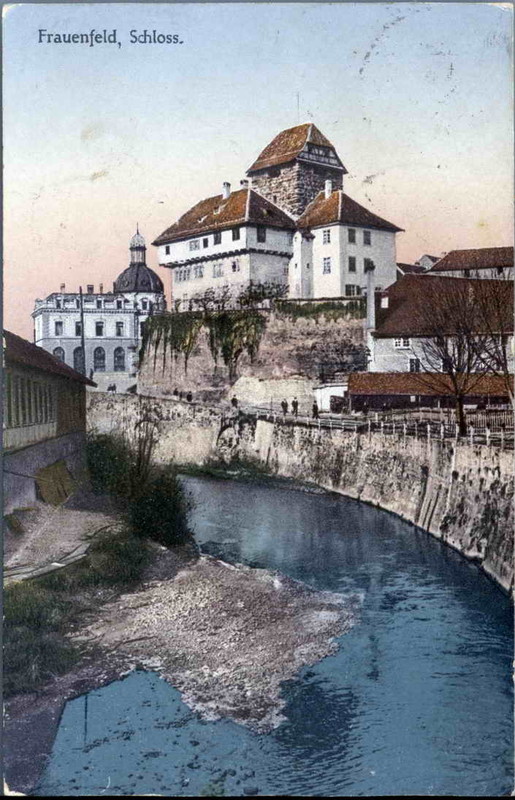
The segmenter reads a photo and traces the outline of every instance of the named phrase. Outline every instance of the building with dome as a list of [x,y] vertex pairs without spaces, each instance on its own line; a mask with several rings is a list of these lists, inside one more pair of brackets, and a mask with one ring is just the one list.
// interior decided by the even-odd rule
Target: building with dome
[[87,284],[85,292],[67,292],[65,284],[61,284],[59,292],[54,292],[44,299],[36,299],[33,314],[35,344],[51,353],[69,366],[85,375],[96,383],[98,391],[105,391],[114,386],[116,392],[124,392],[136,383],[139,350],[146,320],[152,313],[165,309],[164,286],[158,275],[146,265],[146,247],[144,237],[137,231],[130,241],[130,264],[114,281],[112,291],[105,292],[102,283],[95,292],[95,285]]

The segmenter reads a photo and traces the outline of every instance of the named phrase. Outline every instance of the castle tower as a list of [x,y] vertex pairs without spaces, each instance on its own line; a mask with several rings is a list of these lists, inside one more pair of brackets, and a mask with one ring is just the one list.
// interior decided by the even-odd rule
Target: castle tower
[[264,149],[246,173],[252,180],[252,188],[266,198],[295,217],[299,217],[319,192],[324,190],[326,181],[331,181],[334,190],[343,188],[343,176],[347,172],[330,141],[310,122],[280,132]]
[[137,231],[130,241],[130,265],[146,265],[146,246],[144,238],[139,232],[138,225],[137,227]]

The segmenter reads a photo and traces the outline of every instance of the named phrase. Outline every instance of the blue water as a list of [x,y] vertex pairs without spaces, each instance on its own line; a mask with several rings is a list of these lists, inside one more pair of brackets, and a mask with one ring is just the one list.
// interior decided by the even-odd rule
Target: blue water
[[287,721],[270,734],[257,735],[229,721],[204,723],[181,702],[179,693],[153,673],[140,672],[66,704],[50,761],[36,795],[118,795],[152,793],[180,796],[245,793],[330,796],[409,795],[503,795],[513,787],[513,745],[511,659],[513,650],[512,615],[509,600],[479,569],[428,535],[386,513],[340,497],[306,493],[274,486],[189,478],[184,480],[194,502],[192,518],[198,540],[206,552],[256,566],[276,569],[321,589],[363,596],[361,620],[339,640],[340,650],[284,685]]

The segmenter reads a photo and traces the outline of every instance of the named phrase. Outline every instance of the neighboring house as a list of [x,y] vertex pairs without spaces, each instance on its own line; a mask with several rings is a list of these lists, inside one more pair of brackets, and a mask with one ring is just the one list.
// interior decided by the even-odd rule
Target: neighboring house
[[[365,409],[380,410],[385,408],[454,407],[455,397],[450,382],[447,395],[442,387],[442,376],[436,378],[429,373],[415,375],[407,373],[372,373],[350,373],[348,386],[349,410],[360,411]],[[505,381],[499,377],[491,375],[481,375],[470,394],[466,396],[465,403],[473,405],[482,404],[493,406],[509,404],[510,400]]]
[[415,263],[415,266],[419,266],[422,267],[422,270],[425,271],[429,270],[442,256],[435,256],[427,254],[423,254]]
[[39,347],[8,331],[4,331],[4,390],[3,395],[4,503],[6,512],[29,505],[36,499],[36,482],[45,479],[39,471],[63,461],[70,474],[79,481],[85,469],[86,386],[94,387],[94,383]]
[[[449,297],[457,280],[456,286],[460,291],[463,287],[462,280],[428,274],[426,275],[408,275],[399,280],[380,295],[373,305],[367,301],[367,345],[370,351],[369,372],[420,372],[424,363],[423,341],[430,336],[434,336],[434,330],[427,330],[429,318],[421,319],[421,309],[429,296],[434,299]],[[511,281],[501,308],[496,310],[502,313],[502,330],[498,332],[507,338],[505,345],[507,352],[513,354],[513,287]],[[485,307],[484,302],[490,302],[495,297],[490,292],[500,285],[498,281],[470,280],[470,291],[474,292],[477,299],[477,307]],[[452,336],[453,331],[440,331],[443,336]],[[478,333],[486,333],[478,329]]]
[[287,284],[291,298],[355,297],[361,294],[366,285],[365,266],[374,261],[378,284],[385,287],[396,280],[395,236],[401,229],[358,204],[343,192],[343,176],[347,171],[330,141],[313,124],[307,123],[281,132],[267,145],[247,172],[248,180],[242,181],[243,187],[231,193],[229,184],[225,182],[222,194],[200,201],[160,235],[153,243],[159,248],[159,265],[172,269],[172,298],[181,302],[181,309],[188,309],[190,299],[211,290],[227,289],[236,294],[252,283]]
[[424,267],[418,264],[411,264],[397,262],[397,266],[396,279],[398,280],[406,275],[411,274],[423,274],[426,270]]
[[488,279],[497,278],[513,278],[514,256],[514,247],[496,247],[492,248],[481,248],[450,251],[433,265],[428,274],[437,274],[441,276]]
[[[153,270],[146,266],[146,248],[144,239],[138,231],[130,241],[130,265],[115,280],[112,292],[104,292],[101,284],[99,292],[95,293],[93,285],[88,284],[86,294],[66,292],[64,283],[60,291],[52,293],[44,300],[36,300],[33,314],[35,329],[35,343],[74,369],[92,378],[97,384],[99,390],[104,391],[111,385],[115,385],[118,392],[127,390],[136,380],[138,356],[145,321],[152,313],[165,307],[163,283]],[[83,344],[85,352],[85,364],[83,358]]]

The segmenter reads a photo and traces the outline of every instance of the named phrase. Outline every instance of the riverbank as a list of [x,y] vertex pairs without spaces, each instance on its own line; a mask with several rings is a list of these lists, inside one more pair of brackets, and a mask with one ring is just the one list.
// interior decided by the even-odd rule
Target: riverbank
[[205,719],[229,718],[258,732],[271,730],[282,722],[281,682],[295,677],[302,666],[313,664],[336,650],[334,638],[348,631],[359,615],[359,600],[317,591],[274,572],[225,563],[208,556],[195,557],[191,551],[170,551],[154,544],[154,557],[141,586],[130,592],[119,593],[104,605],[86,613],[70,632],[70,641],[87,653],[69,674],[54,679],[35,693],[15,696],[6,704],[6,763],[8,784],[13,790],[31,792],[45,766],[66,701],[120,678],[133,669],[153,669],[182,692],[183,700]]

